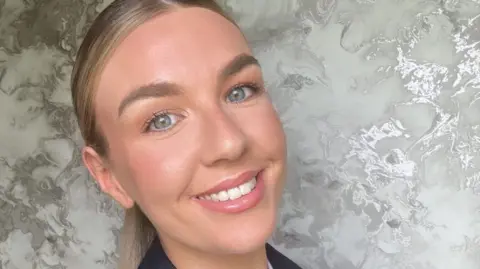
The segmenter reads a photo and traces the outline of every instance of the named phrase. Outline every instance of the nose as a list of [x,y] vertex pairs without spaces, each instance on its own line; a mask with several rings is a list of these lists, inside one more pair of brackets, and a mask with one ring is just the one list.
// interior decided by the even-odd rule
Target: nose
[[202,157],[203,155],[203,163],[207,166],[212,166],[219,163],[233,161],[241,158],[246,152],[248,145],[248,139],[241,127],[240,120],[232,113],[225,112],[220,109],[214,113],[210,113],[211,116],[207,117],[204,122],[204,132],[203,141],[199,142],[203,144]]

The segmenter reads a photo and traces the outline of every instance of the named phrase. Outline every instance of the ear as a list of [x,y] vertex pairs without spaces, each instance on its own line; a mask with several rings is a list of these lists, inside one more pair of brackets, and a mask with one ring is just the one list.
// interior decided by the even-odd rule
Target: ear
[[133,199],[129,196],[120,183],[116,178],[113,172],[106,161],[91,147],[86,146],[82,151],[82,158],[85,165],[91,174],[98,184],[100,188],[103,192],[107,194],[117,201],[121,206],[127,209],[133,207],[134,203]]

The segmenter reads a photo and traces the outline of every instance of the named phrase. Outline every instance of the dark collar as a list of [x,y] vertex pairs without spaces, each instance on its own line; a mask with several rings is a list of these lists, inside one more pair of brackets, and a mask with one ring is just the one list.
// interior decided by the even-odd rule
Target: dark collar
[[[150,247],[147,251],[143,259],[138,268],[139,269],[175,269],[174,265],[171,262],[162,248],[157,237],[152,243]],[[273,269],[301,269],[299,266],[268,244],[266,244],[267,257]]]

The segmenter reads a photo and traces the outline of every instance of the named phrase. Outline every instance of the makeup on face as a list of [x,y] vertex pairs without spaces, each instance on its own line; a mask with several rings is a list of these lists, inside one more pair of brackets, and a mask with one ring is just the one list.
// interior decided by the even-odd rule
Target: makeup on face
[[285,138],[280,120],[265,90],[261,70],[244,37],[237,27],[218,14],[199,8],[187,8],[165,14],[140,26],[122,41],[109,60],[100,79],[96,103],[99,124],[108,141],[113,159],[109,176],[144,212],[159,233],[163,242],[206,253],[246,253],[263,245],[275,227],[277,207],[282,193],[286,160]]

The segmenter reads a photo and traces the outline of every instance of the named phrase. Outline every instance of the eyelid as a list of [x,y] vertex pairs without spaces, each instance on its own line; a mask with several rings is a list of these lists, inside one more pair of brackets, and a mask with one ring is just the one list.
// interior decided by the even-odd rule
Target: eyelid
[[255,89],[259,89],[261,88],[259,84],[255,82],[242,82],[244,83],[239,83],[235,84],[229,88],[229,92],[230,91],[233,89],[243,87],[250,87]]

